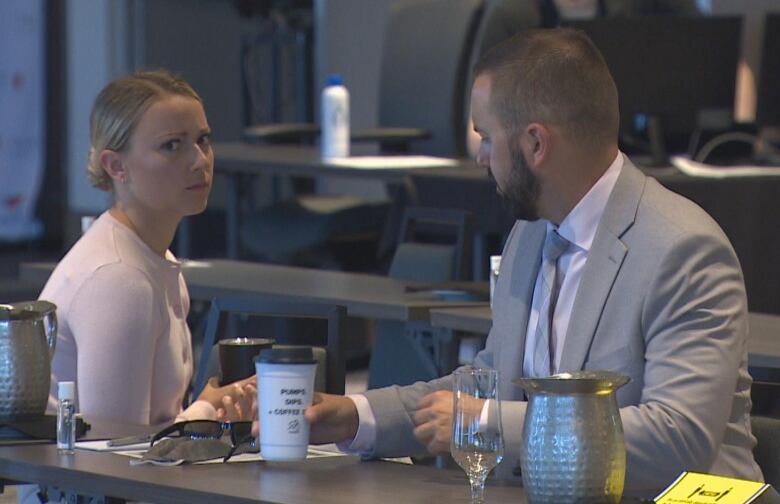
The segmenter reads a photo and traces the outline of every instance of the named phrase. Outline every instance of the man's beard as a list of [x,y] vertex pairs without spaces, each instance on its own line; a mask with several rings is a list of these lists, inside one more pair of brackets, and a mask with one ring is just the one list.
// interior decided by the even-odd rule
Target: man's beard
[[[540,189],[537,177],[532,173],[519,148],[512,146],[510,150],[512,165],[504,191],[497,185],[498,191],[505,207],[512,217],[519,220],[535,221],[539,219],[538,210],[538,201]],[[490,177],[495,181],[491,172],[489,171]]]

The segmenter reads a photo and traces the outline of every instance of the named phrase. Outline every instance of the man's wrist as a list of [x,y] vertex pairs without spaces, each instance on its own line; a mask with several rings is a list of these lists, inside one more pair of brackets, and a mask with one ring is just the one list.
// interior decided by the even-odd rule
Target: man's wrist
[[372,452],[375,445],[376,433],[376,422],[368,400],[363,394],[353,394],[345,397],[351,400],[357,413],[357,424],[354,428],[352,437],[338,444],[339,449],[343,451],[364,455]]

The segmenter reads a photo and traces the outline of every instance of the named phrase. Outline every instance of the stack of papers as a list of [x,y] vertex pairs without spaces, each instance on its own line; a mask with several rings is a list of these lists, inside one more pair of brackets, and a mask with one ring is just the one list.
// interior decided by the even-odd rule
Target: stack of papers
[[131,451],[146,451],[149,447],[149,441],[146,441],[134,444],[118,446],[108,446],[108,440],[98,440],[96,441],[79,441],[75,443],[75,448],[90,451],[110,452]]
[[[160,466],[172,466],[184,464],[184,460],[168,461],[141,460],[142,455],[149,449],[149,443],[147,442],[117,447],[108,446],[106,439],[101,441],[90,441],[76,442],[75,448],[83,450],[105,452],[111,452],[131,458],[130,465],[135,465],[150,464]],[[338,450],[335,444],[308,447],[307,459],[330,457],[346,456],[346,454]],[[229,459],[227,463],[233,463],[255,461],[263,461],[264,459],[260,453],[243,453],[235,455]],[[194,463],[195,464],[216,464],[223,463],[221,458],[208,460]]]
[[780,176],[780,167],[762,166],[722,166],[710,165],[694,161],[686,157],[680,156],[672,156],[670,159],[672,165],[687,175],[697,177],[722,178],[735,177],[758,176]]
[[[75,444],[75,449],[103,452],[111,452],[131,458],[130,465],[150,464],[160,466],[172,466],[184,464],[184,460],[170,461],[163,461],[141,460],[145,451],[149,449],[149,441],[132,445],[126,445],[118,447],[108,445],[106,440],[99,441],[82,441]],[[340,451],[335,444],[316,445],[309,445],[307,453],[307,459],[348,456],[349,454]],[[266,460],[258,453],[244,453],[235,455],[229,459],[227,463],[234,463]],[[387,461],[404,464],[412,464],[412,460],[408,456],[398,458],[388,458],[382,459]],[[193,463],[197,464],[216,464],[225,463],[220,458]]]

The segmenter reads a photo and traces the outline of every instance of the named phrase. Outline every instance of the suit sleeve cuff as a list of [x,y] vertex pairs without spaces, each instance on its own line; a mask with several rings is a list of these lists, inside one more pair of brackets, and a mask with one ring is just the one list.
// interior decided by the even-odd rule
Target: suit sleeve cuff
[[363,456],[370,455],[373,451],[376,440],[376,420],[368,400],[363,394],[352,394],[346,396],[354,402],[358,413],[359,421],[358,429],[355,438],[350,441],[344,441],[336,445],[342,451]]

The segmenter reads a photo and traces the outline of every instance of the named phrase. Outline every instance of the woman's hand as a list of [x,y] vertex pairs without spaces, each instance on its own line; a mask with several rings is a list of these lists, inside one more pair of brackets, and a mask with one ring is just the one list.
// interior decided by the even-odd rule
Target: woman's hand
[[257,391],[254,383],[248,383],[242,386],[236,385],[239,389],[235,395],[225,395],[222,400],[222,407],[217,409],[217,419],[221,421],[228,421],[232,422],[243,421],[250,421],[257,418]]
[[210,379],[197,399],[209,402],[217,411],[218,419],[234,421],[252,419],[252,408],[253,402],[256,402],[256,376],[251,377],[220,387],[215,376]]

